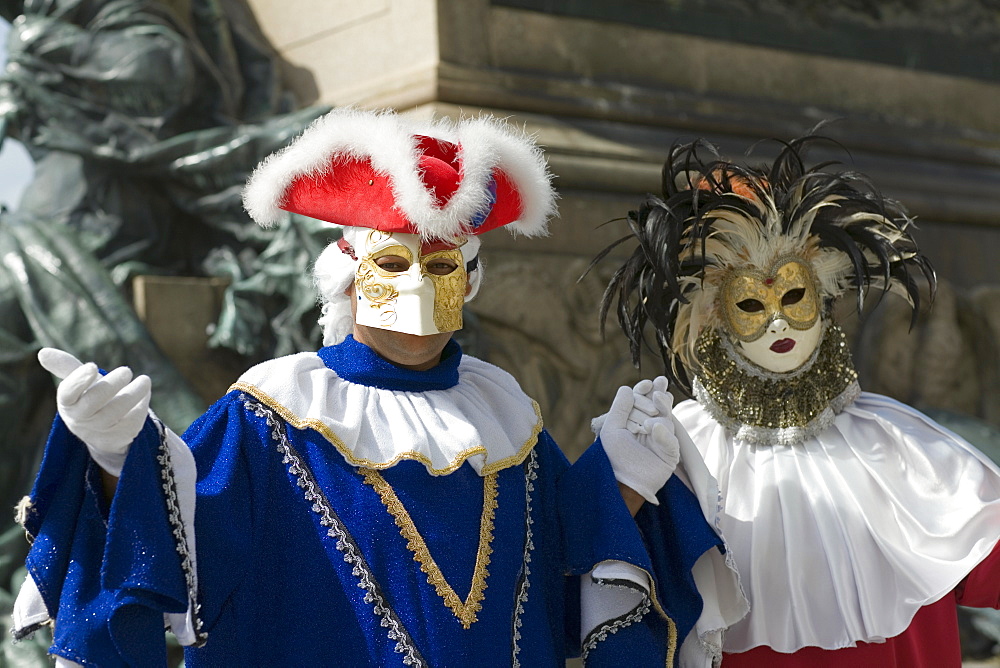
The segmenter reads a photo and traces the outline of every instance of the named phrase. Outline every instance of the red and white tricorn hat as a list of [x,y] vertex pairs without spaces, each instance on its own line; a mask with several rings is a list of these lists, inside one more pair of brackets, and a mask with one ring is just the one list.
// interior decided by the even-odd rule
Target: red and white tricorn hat
[[275,225],[288,211],[343,226],[416,234],[426,239],[451,239],[461,235],[476,235],[500,227],[528,236],[545,235],[549,218],[554,214],[556,198],[543,154],[530,137],[503,122],[490,118],[419,123],[390,112],[370,112],[347,108],[334,111],[318,119],[287,147],[269,157],[256,168],[244,191],[244,206],[254,220],[264,226]]

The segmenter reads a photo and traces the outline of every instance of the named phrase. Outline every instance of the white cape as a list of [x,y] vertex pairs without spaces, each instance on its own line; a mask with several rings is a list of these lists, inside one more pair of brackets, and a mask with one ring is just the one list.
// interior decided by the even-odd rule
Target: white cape
[[908,406],[879,395],[864,393],[818,435],[795,445],[753,446],[738,442],[695,401],[682,402],[674,412],[700,451],[723,496],[720,528],[750,604],[750,614],[725,632],[724,651],[739,652],[763,645],[788,654],[806,646],[836,649],[896,636],[907,628],[918,609],[947,595],[993,548],[1000,537],[1000,469],[971,445]]

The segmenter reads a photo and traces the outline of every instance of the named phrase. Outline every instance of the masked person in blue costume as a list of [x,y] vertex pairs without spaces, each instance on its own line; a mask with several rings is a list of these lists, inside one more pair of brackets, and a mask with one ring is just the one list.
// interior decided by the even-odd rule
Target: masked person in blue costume
[[[463,353],[451,334],[462,327],[462,307],[481,286],[480,233],[501,227],[529,236],[544,233],[555,199],[542,154],[528,138],[491,119],[416,124],[394,114],[340,110],[327,115],[257,169],[246,189],[243,202],[256,222],[272,226],[290,211],[343,226],[343,237],[319,257],[313,270],[323,303],[324,348],[266,362],[251,369],[180,438],[148,412],[149,380],[121,367],[105,374],[52,348],[39,353],[42,364],[60,378],[57,418],[34,489],[20,508],[22,524],[34,542],[14,615],[17,635],[53,620],[56,665],[163,666],[165,624],[186,647],[185,665],[490,666],[558,666],[582,648],[593,665],[621,665],[621,648],[605,642],[627,627],[658,628],[683,639],[702,609],[690,571],[695,561],[720,543],[682,484],[667,515],[676,574],[654,581],[649,557],[629,511],[656,497],[678,462],[668,393],[650,383],[621,389],[598,429],[600,440],[571,467],[543,428],[538,407],[506,372]],[[642,665],[662,649],[644,643],[643,631],[627,650],[629,665]]]

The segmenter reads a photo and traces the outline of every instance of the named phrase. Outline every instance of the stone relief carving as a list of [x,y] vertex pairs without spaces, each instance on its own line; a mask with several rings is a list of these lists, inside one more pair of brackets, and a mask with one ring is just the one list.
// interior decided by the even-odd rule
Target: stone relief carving
[[1000,302],[1000,286],[982,286],[973,291],[958,289],[946,281],[941,281],[932,311],[924,315],[913,330],[909,331],[909,306],[892,296],[859,327],[855,347],[863,389],[888,395],[922,409],[939,409],[976,417],[1000,425],[1000,351],[999,347],[1000,319],[995,309]]

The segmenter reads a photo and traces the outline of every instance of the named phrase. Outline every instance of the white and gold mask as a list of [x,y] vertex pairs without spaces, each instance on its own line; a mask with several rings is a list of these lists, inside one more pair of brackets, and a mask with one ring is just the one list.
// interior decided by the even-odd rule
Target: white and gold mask
[[791,371],[806,361],[817,347],[821,337],[821,305],[814,273],[807,261],[796,256],[782,256],[765,270],[749,267],[736,269],[724,280],[720,297],[720,303],[726,330],[744,356],[752,362],[768,370],[780,373]]
[[[419,235],[363,229],[352,244],[359,259],[355,276],[356,324],[421,336],[454,331],[462,329],[462,310],[468,286],[467,264],[476,254],[478,243],[468,243],[464,236],[453,243],[422,243]],[[463,250],[467,245],[472,257],[465,258]]]

